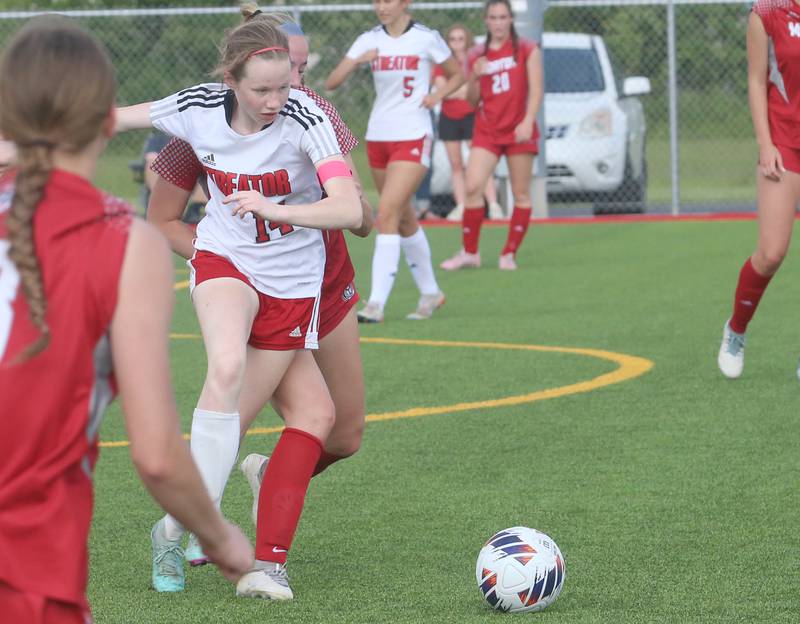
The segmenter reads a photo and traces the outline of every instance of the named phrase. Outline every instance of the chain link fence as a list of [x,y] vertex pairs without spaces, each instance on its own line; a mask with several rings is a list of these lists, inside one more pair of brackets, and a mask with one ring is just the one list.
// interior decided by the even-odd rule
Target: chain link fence
[[[740,1],[654,0],[551,0],[544,15],[544,51],[546,80],[545,119],[547,188],[551,214],[577,209],[598,212],[739,209],[752,209],[754,164],[757,156],[747,104],[745,33],[749,3]],[[69,11],[107,45],[118,73],[120,104],[156,99],[189,85],[211,80],[209,76],[217,61],[217,47],[226,29],[240,22],[236,7]],[[371,5],[329,5],[276,6],[295,15],[310,39],[311,57],[306,79],[309,86],[323,94],[322,83],[357,36],[377,23]],[[147,133],[130,133],[115,138],[102,161],[99,184],[131,199],[139,195],[128,164],[139,159]],[[430,2],[413,4],[414,18],[442,32],[457,21],[479,36],[483,34],[482,2]],[[370,73],[362,67],[330,98],[356,134],[363,137],[373,96]],[[440,145],[435,152],[432,189],[441,207],[449,206],[449,165]],[[4,44],[31,12],[0,12],[0,45]],[[370,180],[362,145],[355,155],[363,180]],[[674,33],[674,55],[670,64],[670,26]],[[518,9],[517,21],[524,31],[525,14]],[[670,91],[671,65],[674,69],[674,91]]]

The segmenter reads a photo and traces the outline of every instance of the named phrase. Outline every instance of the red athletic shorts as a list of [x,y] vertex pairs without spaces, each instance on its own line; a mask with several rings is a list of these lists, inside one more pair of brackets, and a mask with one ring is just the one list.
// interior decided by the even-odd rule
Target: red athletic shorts
[[259,308],[253,322],[248,344],[258,349],[280,351],[285,350],[318,349],[319,298],[283,299],[276,298],[257,291],[248,280],[228,259],[207,251],[198,250],[189,262],[192,273],[190,277],[192,289],[203,282],[211,279],[226,277],[240,280],[252,288],[258,296]]
[[531,140],[520,143],[497,143],[494,136],[476,124],[474,129],[471,147],[480,147],[489,151],[499,157],[504,155],[508,156],[518,154],[538,154],[538,137],[536,132]]
[[390,162],[397,161],[409,161],[419,163],[426,167],[430,166],[432,143],[431,137],[427,135],[415,140],[403,141],[367,141],[367,154],[370,167],[374,169],[385,169]]
[[91,624],[93,620],[87,606],[55,600],[47,597],[18,590],[7,585],[0,581],[0,621],[4,622],[26,624]]
[[779,145],[775,145],[781,155],[783,162],[784,168],[794,173],[800,173],[800,148],[790,147]]
[[321,294],[319,340],[321,340],[335,329],[344,318],[352,307],[360,300],[354,285],[354,269],[350,259],[343,233],[338,231],[323,231],[326,250],[326,262]]

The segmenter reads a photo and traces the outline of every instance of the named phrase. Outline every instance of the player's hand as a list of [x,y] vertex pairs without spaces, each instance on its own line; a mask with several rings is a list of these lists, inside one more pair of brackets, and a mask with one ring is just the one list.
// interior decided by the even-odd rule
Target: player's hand
[[477,59],[473,65],[472,72],[473,75],[478,77],[483,76],[486,70],[486,66],[488,62],[486,56],[482,56]]
[[780,180],[782,175],[786,170],[783,165],[782,157],[775,144],[770,144],[760,148],[759,159],[759,169],[760,173],[769,179],[776,181]]
[[283,216],[279,216],[283,207],[269,200],[258,191],[248,190],[230,194],[223,199],[224,204],[233,204],[231,215],[244,218],[246,214],[251,213],[255,216],[268,221],[273,220],[280,220]]
[[534,121],[526,118],[522,122],[515,127],[514,134],[516,143],[521,143],[530,141],[533,133],[533,127]]
[[440,102],[441,98],[434,94],[427,94],[423,99],[420,106],[432,111]]
[[218,568],[223,576],[231,582],[236,582],[242,576],[253,568],[254,562],[254,551],[249,541],[238,527],[226,521],[225,523],[226,531],[225,538],[217,544],[208,544],[201,541],[202,550]]
[[371,63],[374,59],[378,57],[378,51],[377,47],[372,49],[368,50],[359,56],[355,60],[356,64]]

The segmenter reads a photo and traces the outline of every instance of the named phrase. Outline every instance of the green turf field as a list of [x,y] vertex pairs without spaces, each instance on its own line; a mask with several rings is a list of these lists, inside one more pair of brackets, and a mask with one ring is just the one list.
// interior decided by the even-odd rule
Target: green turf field
[[[382,326],[363,327],[363,337],[486,342],[600,349],[651,360],[654,368],[638,377],[583,393],[520,404],[368,423],[361,452],[313,480],[288,567],[297,599],[287,605],[240,599],[212,566],[187,571],[187,590],[182,595],[159,595],[149,589],[149,530],[160,514],[137,481],[126,448],[104,448],[98,465],[96,513],[92,536],[90,596],[97,623],[247,622],[498,622],[503,618],[559,623],[797,622],[800,613],[798,515],[800,509],[796,363],[800,342],[796,327],[798,264],[791,257],[773,282],[750,331],[745,377],[735,383],[723,379],[716,369],[716,353],[739,267],[755,242],[753,222],[534,225],[519,258],[521,269],[512,275],[493,269],[506,229],[486,227],[482,243],[485,270],[439,275],[448,303],[430,322],[403,321],[417,299],[407,270],[403,265]],[[583,382],[615,371],[616,363],[569,353],[465,347],[364,343],[362,350],[366,372],[368,415],[522,395]],[[521,523],[550,533],[565,554],[567,574],[563,592],[554,606],[541,614],[506,616],[492,613],[476,591],[474,561],[484,541],[496,531]],[[174,378],[185,428],[206,369],[200,340],[173,340]],[[232,474],[223,511],[252,535],[249,488],[239,472]],[[460,231],[452,227],[427,230],[437,263],[460,245]],[[350,239],[361,292],[367,295],[372,242]],[[197,325],[185,291],[177,292],[176,332],[197,333]],[[126,438],[118,409],[113,408],[101,434],[107,442]],[[277,435],[248,436],[243,452],[270,452]],[[276,416],[265,412],[257,426],[276,426]]]

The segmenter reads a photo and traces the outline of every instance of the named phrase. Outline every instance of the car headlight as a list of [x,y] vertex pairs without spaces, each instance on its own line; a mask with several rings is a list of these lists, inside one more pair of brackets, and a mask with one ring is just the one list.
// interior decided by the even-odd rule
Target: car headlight
[[599,109],[586,116],[581,122],[579,130],[580,134],[584,136],[593,138],[611,136],[613,128],[612,125],[612,115],[610,109]]

